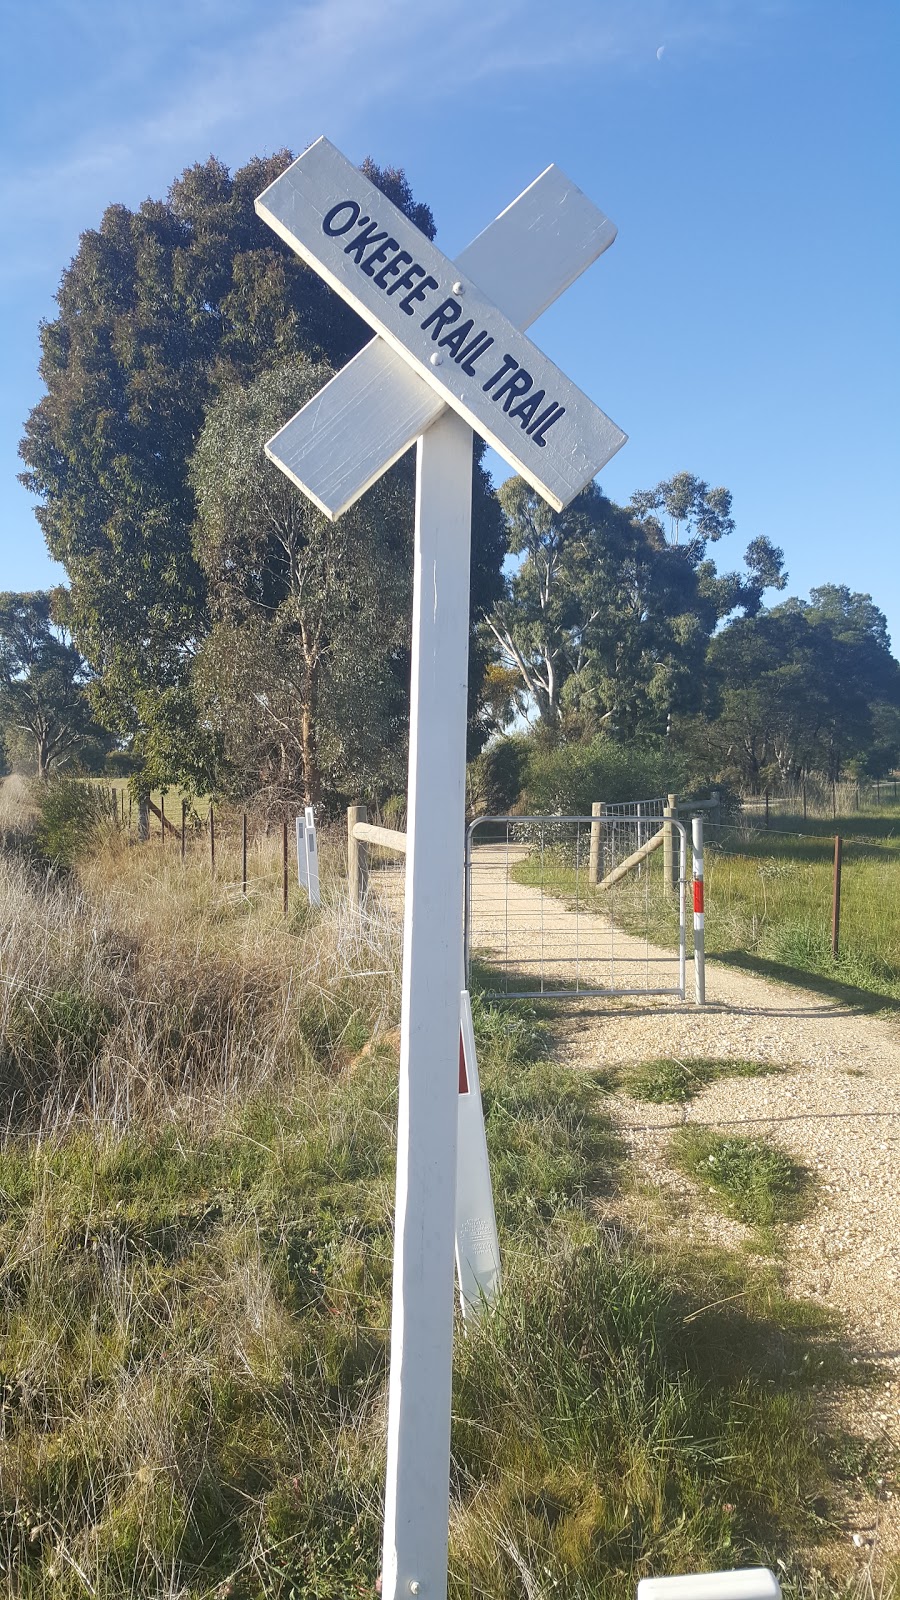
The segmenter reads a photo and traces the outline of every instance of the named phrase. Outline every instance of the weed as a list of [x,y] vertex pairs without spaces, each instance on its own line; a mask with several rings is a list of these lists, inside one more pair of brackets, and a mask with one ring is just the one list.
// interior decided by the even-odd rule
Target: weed
[[781,1070],[769,1063],[727,1058],[696,1058],[692,1059],[656,1058],[638,1064],[622,1073],[622,1083],[626,1093],[633,1098],[653,1103],[683,1103],[689,1101],[709,1083],[725,1077],[754,1077],[767,1075]]
[[809,1195],[809,1176],[787,1154],[763,1139],[720,1134],[688,1126],[678,1130],[672,1141],[671,1149],[677,1164],[715,1195],[727,1212],[750,1226],[766,1227],[795,1220],[805,1211]]

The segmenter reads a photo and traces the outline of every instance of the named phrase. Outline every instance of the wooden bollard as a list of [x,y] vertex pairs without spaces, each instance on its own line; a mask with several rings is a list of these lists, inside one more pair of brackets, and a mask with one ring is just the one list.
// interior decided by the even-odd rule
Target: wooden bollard
[[664,809],[664,831],[663,854],[663,885],[665,897],[669,898],[674,894],[678,879],[676,852],[674,848],[674,831],[671,820],[677,817],[677,794],[670,793],[667,797],[667,804]]
[[352,908],[360,909],[364,903],[368,888],[368,846],[366,842],[355,837],[354,830],[356,823],[367,823],[367,808],[363,805],[354,805],[347,808],[348,840],[348,887],[349,901]]
[[[604,875],[603,823],[599,820],[591,822],[588,881],[590,885],[595,886],[600,882]],[[592,817],[599,819],[605,815],[605,802],[593,802],[592,807]]]

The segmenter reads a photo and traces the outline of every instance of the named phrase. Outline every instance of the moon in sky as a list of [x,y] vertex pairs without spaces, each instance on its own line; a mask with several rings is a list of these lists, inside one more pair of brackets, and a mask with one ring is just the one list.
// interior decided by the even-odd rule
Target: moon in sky
[[665,46],[660,46],[657,50],[656,55],[658,60],[661,60],[664,54]]

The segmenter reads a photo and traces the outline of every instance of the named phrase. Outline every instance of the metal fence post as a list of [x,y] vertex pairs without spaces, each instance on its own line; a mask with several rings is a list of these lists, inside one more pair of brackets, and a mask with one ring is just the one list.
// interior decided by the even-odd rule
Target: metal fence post
[[356,910],[362,908],[368,888],[368,844],[354,837],[354,828],[356,823],[367,823],[367,808],[363,805],[351,805],[347,809],[348,845],[348,887],[350,907]]
[[285,817],[282,826],[282,906],[283,914],[286,918],[288,912],[289,885],[288,870],[288,823]]
[[245,811],[242,815],[242,895],[246,899],[247,891],[247,815]]
[[704,897],[703,816],[693,816],[692,823],[693,890],[694,965],[695,969],[695,996],[697,1004],[705,1004],[705,922]]
[[[588,881],[590,885],[595,886],[600,882],[604,875],[603,825],[602,821],[591,821]],[[592,818],[602,818],[605,813],[605,802],[593,802],[592,807]]]
[[672,898],[677,882],[676,861],[674,846],[674,830],[671,824],[677,813],[677,795],[670,793],[667,797],[667,804],[664,809],[663,816],[667,820],[664,824],[663,859],[664,863],[663,880],[665,897]]
[[215,833],[214,810],[212,803],[210,801],[209,812],[210,861],[211,869],[211,874],[215,874]]
[[842,860],[842,838],[839,834],[834,839],[833,890],[832,925],[832,957],[837,960],[839,953]]

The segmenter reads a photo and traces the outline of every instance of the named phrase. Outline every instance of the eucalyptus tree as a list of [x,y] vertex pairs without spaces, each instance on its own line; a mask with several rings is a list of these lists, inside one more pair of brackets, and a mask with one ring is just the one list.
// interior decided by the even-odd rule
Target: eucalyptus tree
[[62,627],[53,620],[53,596],[50,592],[0,593],[0,729],[11,758],[21,754],[40,780],[75,760],[89,746],[103,738],[93,719],[86,691],[88,676],[85,662]]
[[[402,460],[336,523],[323,516],[263,454],[263,442],[333,375],[325,364],[297,357],[264,373],[247,387],[234,385],[211,407],[190,467],[197,504],[193,551],[206,583],[211,625],[195,661],[194,688],[201,717],[223,754],[223,773],[237,793],[262,788],[312,804],[339,794],[375,792],[403,784],[408,706],[412,573],[413,457]],[[476,462],[472,587],[475,610],[495,599],[503,543],[500,516],[480,465]],[[476,646],[472,671],[476,687],[480,668]]]
[[[27,468],[22,478],[39,499],[37,514],[51,552],[65,566],[70,581],[69,614],[74,635],[92,670],[91,696],[105,724],[134,737],[134,749],[143,761],[142,784],[180,779],[202,787],[216,783],[221,745],[197,711],[193,667],[212,621],[206,571],[195,552],[195,494],[189,465],[209,411],[232,387],[251,385],[261,374],[296,356],[341,365],[371,336],[360,320],[255,215],[253,199],[285,168],[292,155],[285,151],[252,160],[233,174],[215,158],[186,169],[163,200],[108,207],[98,228],[86,231],[57,291],[58,316],[41,326],[41,373],[46,392],[28,418],[20,450]],[[429,207],[415,200],[403,173],[367,162],[363,170],[431,237],[435,228]]]

